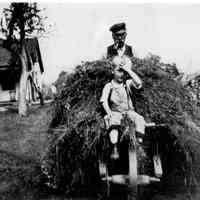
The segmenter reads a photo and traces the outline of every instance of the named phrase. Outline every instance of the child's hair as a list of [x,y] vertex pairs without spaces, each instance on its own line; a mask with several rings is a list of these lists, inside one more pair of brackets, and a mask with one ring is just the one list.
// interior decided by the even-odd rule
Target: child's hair
[[113,71],[116,67],[125,66],[123,65],[128,65],[130,69],[132,64],[132,63],[129,57],[128,57],[124,55],[125,56],[116,56],[112,59]]

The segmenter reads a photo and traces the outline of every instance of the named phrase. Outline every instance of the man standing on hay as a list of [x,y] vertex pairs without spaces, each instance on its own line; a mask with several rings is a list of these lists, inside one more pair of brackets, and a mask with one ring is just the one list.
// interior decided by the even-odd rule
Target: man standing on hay
[[133,57],[132,47],[126,44],[125,45],[125,40],[127,35],[126,28],[126,24],[124,23],[117,23],[119,24],[114,24],[114,25],[110,27],[110,31],[112,32],[112,36],[114,41],[114,44],[107,47],[107,58],[113,58],[115,56],[122,56],[124,55],[128,57]]
[[[140,139],[142,142],[142,138],[145,132],[145,126],[146,124],[144,118],[140,115],[134,111],[134,109],[130,96],[130,86],[132,86],[139,90],[142,86],[142,82],[138,75],[131,70],[131,65],[132,65],[131,61],[128,57],[124,56],[122,57],[116,56],[113,60],[114,69],[113,73],[114,75],[113,80],[105,85],[102,94],[100,101],[101,102],[106,113],[105,120],[108,128],[112,125],[120,125],[124,115],[125,115],[135,124],[135,128],[136,134]],[[124,80],[127,73],[131,78],[132,79]]]

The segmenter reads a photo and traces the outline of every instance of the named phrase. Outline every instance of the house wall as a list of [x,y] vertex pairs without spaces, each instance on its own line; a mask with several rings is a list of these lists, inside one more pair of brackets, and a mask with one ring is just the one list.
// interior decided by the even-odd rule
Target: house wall
[[[19,89],[19,79],[12,82],[13,81],[11,76],[8,75],[10,74],[5,75],[7,74],[0,73],[0,80],[2,80],[1,77],[1,75],[4,79],[4,81],[0,81],[0,102],[5,102],[13,100],[13,99],[18,100],[19,94],[18,95]],[[32,71],[28,72],[27,77],[28,75],[32,76],[35,85],[41,89],[41,73],[38,67],[38,63],[37,63],[33,66]],[[33,101],[37,101],[38,95],[36,91],[33,86],[32,87],[30,81],[31,80],[27,81],[27,93],[26,97],[29,103],[30,103]]]
[[0,102],[5,102],[10,101],[10,94],[8,90],[4,91],[0,91]]
[[0,86],[0,102],[5,102],[13,100],[13,99],[18,100],[18,91],[19,83],[16,83],[15,88],[14,86],[13,90],[5,90],[3,89],[1,83]]
[[[0,40],[0,101],[9,101],[15,98],[17,100],[19,95],[18,94],[19,88],[18,90],[19,81],[21,74],[21,66],[20,62],[19,57],[15,55],[12,51],[9,50],[8,45],[12,50],[11,46],[19,44],[15,41]],[[29,102],[37,100],[37,96],[38,88],[42,89],[41,88],[41,79],[40,77],[44,70],[40,51],[38,40],[37,38],[29,38],[25,40],[26,53],[27,59],[27,78],[29,74],[32,78],[27,81],[27,98]]]

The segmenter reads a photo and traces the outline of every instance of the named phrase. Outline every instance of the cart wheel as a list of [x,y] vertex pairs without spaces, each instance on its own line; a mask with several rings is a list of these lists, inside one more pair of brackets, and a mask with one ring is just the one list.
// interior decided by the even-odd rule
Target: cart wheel
[[129,149],[129,170],[130,184],[128,190],[128,200],[135,200],[137,199],[138,187],[137,183],[138,171],[138,166],[137,153],[136,148],[132,148],[134,149]]
[[110,183],[108,179],[108,170],[107,166],[104,162],[100,161],[99,162],[99,172],[101,180],[101,184],[100,191],[98,196],[98,200],[104,199],[104,200],[109,198],[110,196]]

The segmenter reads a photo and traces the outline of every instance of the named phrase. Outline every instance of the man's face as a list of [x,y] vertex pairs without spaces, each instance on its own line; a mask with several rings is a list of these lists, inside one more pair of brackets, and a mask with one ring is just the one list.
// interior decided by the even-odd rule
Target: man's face
[[113,36],[112,34],[114,42],[117,46],[119,48],[123,47],[124,45],[127,33],[124,31],[123,32],[119,31],[120,32],[113,33]]

